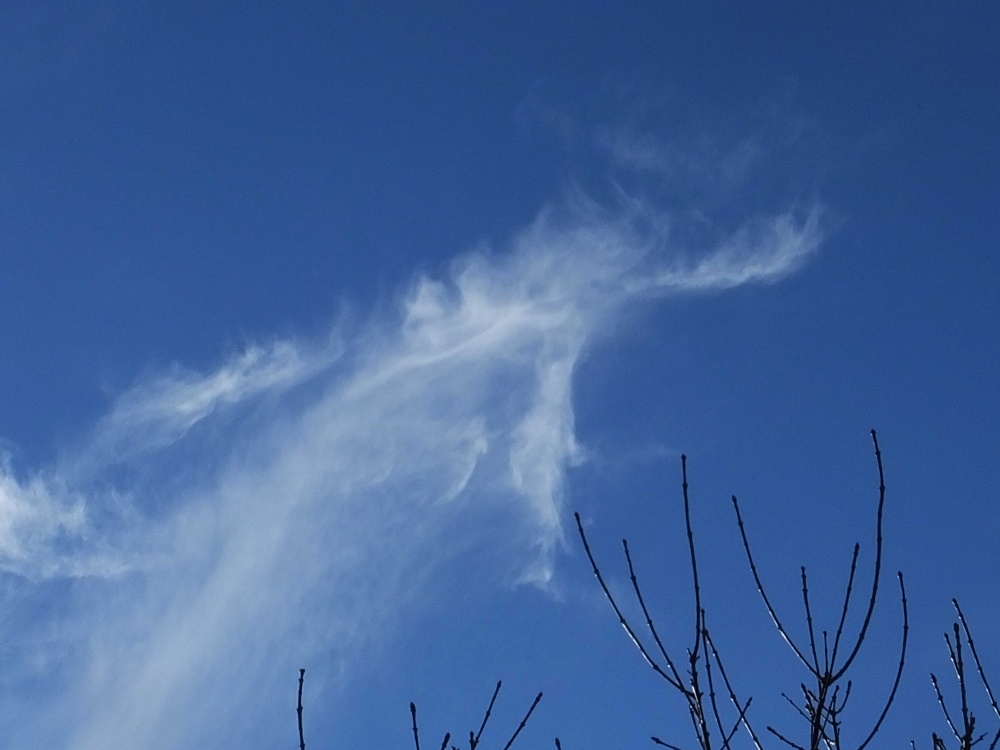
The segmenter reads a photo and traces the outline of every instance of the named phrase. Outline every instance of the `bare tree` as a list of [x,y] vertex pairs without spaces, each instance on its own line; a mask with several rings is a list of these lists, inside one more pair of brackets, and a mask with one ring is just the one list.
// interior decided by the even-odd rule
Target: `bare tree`
[[[861,626],[855,635],[847,636],[845,626],[852,603],[860,546],[855,545],[839,620],[831,638],[827,629],[818,634],[813,620],[806,568],[801,568],[802,595],[808,638],[805,648],[794,640],[782,622],[760,577],[736,496],[731,498],[744,549],[757,590],[776,629],[807,674],[796,699],[783,694],[808,728],[800,742],[771,726],[765,727],[774,739],[795,750],[864,750],[878,733],[894,701],[904,667],[909,628],[906,596],[902,573],[897,573],[902,611],[900,655],[888,695],[869,728],[859,739],[848,743],[843,732],[843,714],[851,694],[850,671],[866,641],[879,593],[882,562],[882,528],[885,499],[884,473],[876,432],[871,430],[879,480],[876,520],[876,547],[871,587]],[[685,702],[697,746],[703,750],[729,750],[741,727],[756,750],[763,750],[763,742],[747,714],[753,698],[739,698],[711,634],[701,596],[697,552],[691,519],[686,456],[681,456],[682,494],[693,591],[693,637],[682,662],[673,656],[661,638],[642,593],[626,539],[622,542],[632,588],[649,633],[642,637],[626,617],[611,592],[590,547],[579,514],[575,515],[578,532],[598,583],[618,619],[644,660]],[[653,743],[676,750],[681,748],[653,736]]]

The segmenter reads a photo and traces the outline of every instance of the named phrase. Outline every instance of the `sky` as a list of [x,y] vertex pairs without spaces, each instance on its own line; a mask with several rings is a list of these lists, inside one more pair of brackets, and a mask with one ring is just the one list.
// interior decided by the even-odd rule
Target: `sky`
[[410,746],[410,701],[416,702],[424,745],[477,728],[497,680],[505,682],[482,742],[501,749],[539,690],[545,693],[516,746],[579,749],[650,746],[650,735],[693,747],[685,706],[631,646],[595,581],[572,520],[578,511],[603,572],[639,626],[619,540],[627,536],[647,601],[672,653],[683,654],[694,627],[679,457],[686,454],[702,596],[714,640],[755,724],[802,736],[802,723],[782,698],[806,677],[772,625],[748,571],[729,497],[737,494],[764,583],[794,638],[804,638],[799,569],[807,565],[816,627],[835,628],[854,544],[860,541],[859,591],[870,585],[879,479],[869,431],[877,427],[887,483],[881,596],[853,674],[856,696],[844,721],[848,737],[863,739],[893,681],[901,629],[895,570],[906,578],[910,642],[898,699],[875,746],[930,745],[930,733],[946,731],[927,674],[946,674],[952,596],[962,601],[986,667],[1000,682],[1000,495],[1000,256],[1000,5],[994,2],[876,4],[511,2],[507,3],[95,3],[0,4],[0,730],[5,748],[297,747],[296,688],[301,667],[307,747]]

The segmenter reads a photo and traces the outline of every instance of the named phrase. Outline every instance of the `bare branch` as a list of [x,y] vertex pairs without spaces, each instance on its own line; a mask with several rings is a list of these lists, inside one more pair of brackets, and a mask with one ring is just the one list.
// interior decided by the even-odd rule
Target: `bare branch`
[[813,659],[814,671],[819,674],[820,671],[813,621],[809,600],[807,577],[805,566],[801,566],[802,593],[806,618],[811,652]]
[[[739,700],[725,670],[724,666],[709,632],[706,631],[705,636],[706,645],[710,651],[725,685],[731,701],[734,705],[739,706]],[[740,720],[754,744],[756,750],[763,750],[762,746],[746,715],[746,710],[749,706],[752,698],[748,698],[746,705],[740,713]]]
[[501,688],[502,681],[498,681],[478,731],[473,737],[470,731],[470,750],[474,750],[479,743],[483,731],[490,717],[491,712]]
[[668,748],[671,750],[683,750],[679,747],[666,742],[655,736],[652,736],[650,739],[656,744],[660,746]]
[[695,632],[694,645],[691,651],[692,664],[697,658],[703,631],[703,610],[701,606],[701,595],[696,554],[693,531],[691,523],[686,464],[686,455],[682,454],[681,458],[682,470],[682,491],[685,522],[691,565],[695,602]]
[[660,666],[649,654],[622,613],[605,582],[589,546],[582,524],[579,513],[574,513],[579,534],[583,543],[586,554],[601,588],[627,634],[651,668],[676,689],[686,693],[684,686],[666,673]]
[[834,681],[840,678],[848,669],[856,657],[865,638],[874,611],[879,586],[883,544],[882,529],[885,492],[884,474],[881,454],[878,443],[876,430],[872,429],[871,433],[879,476],[879,495],[876,526],[876,551],[872,589],[868,607],[863,623],[852,651],[842,666],[833,677]]
[[733,506],[736,513],[738,526],[746,555],[757,589],[774,624],[779,633],[806,668],[818,678],[819,675],[801,651],[793,641],[779,619],[775,610],[767,596],[761,580],[752,554],[739,507],[737,497],[733,494],[732,499]]
[[656,644],[676,682],[671,684],[686,694],[688,693],[687,689],[683,686],[681,677],[673,661],[667,652],[659,636],[647,607],[636,576],[627,541],[623,539],[622,541],[625,555],[628,566],[630,578],[636,597],[646,621],[647,626]]
[[416,750],[420,750],[417,723],[417,714],[416,707],[414,702],[410,702],[410,709],[412,720],[412,729]]
[[903,577],[902,573],[898,571],[897,576],[899,581],[903,619],[901,651],[895,678],[889,696],[875,725],[868,736],[857,750],[863,750],[875,736],[878,732],[895,698],[904,667],[909,627],[907,602]]
[[303,667],[298,671],[300,672],[298,686],[298,700],[297,709],[298,729],[300,744],[300,750],[305,750],[306,746],[304,738],[303,725],[303,709],[302,698],[305,670]]
[[783,742],[796,750],[806,750],[805,748],[790,740],[784,736],[773,727],[768,725],[767,730],[776,737]]
[[955,608],[964,631],[977,668],[978,673],[986,691],[995,714],[1000,718],[1000,708],[984,671],[973,640],[972,635],[957,599],[953,599],[952,601]]
[[[794,702],[786,693],[782,692],[781,695],[792,708],[803,718],[807,721],[811,721],[809,716],[804,709]],[[803,688],[804,691],[804,685]]]
[[860,544],[855,543],[852,556],[848,581],[843,605],[840,618],[834,640],[833,650],[827,666],[828,671],[836,662],[836,658],[846,619],[849,608],[857,566],[860,548]]
[[503,750],[509,750],[509,749],[521,731],[522,731],[531,715],[542,698],[543,693],[539,692],[532,703],[530,707],[517,728],[511,737],[503,748]]
[[957,741],[961,742],[961,734],[957,729],[951,717],[941,691],[936,675],[931,672],[931,681],[939,704],[945,717],[946,721]]

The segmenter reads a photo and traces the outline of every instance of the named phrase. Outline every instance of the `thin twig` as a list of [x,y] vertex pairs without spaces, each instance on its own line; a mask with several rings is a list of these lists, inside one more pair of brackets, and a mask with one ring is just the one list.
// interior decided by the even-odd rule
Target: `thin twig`
[[1000,718],[1000,708],[984,671],[973,641],[972,635],[957,599],[953,599],[952,601],[966,635],[966,639],[973,655],[977,670],[985,688],[995,714]]
[[509,750],[509,749],[526,724],[531,715],[542,698],[543,693],[539,692],[535,698],[527,712],[517,728],[511,737],[503,748],[503,750]]
[[948,710],[935,673],[931,673],[931,681],[939,704],[945,717],[946,721],[957,741],[961,742],[961,735],[958,731],[952,719]]
[[671,750],[683,750],[679,747],[666,742],[655,736],[652,736],[650,739],[656,744],[660,746],[668,748]]
[[782,624],[766,593],[759,575],[750,547],[737,498],[734,494],[732,500],[743,545],[758,592],[761,596],[772,621],[779,633],[795,654],[807,669],[816,676],[819,677],[808,660],[793,641]]
[[[705,637],[706,645],[710,651],[725,685],[731,701],[734,705],[739,706],[739,700],[725,670],[724,666],[710,633],[706,632]],[[746,711],[750,704],[752,697],[748,699],[744,708],[740,713],[741,722],[753,741],[756,750],[763,750],[762,746],[746,715]]]
[[417,722],[417,710],[414,702],[410,702],[410,709],[412,720],[412,729],[416,750],[420,750]]
[[820,671],[812,616],[809,599],[806,569],[804,565],[801,568],[802,593],[809,637],[809,642],[814,664],[815,672]]
[[807,721],[811,721],[810,717],[807,714],[804,709],[794,702],[786,693],[782,692],[781,695],[794,709],[799,715]]
[[297,714],[299,739],[300,741],[300,750],[305,750],[306,746],[304,738],[303,725],[303,709],[302,698],[305,670],[304,668],[300,668],[299,673]]
[[702,693],[699,683],[699,675],[697,666],[704,630],[704,610],[701,606],[701,599],[696,550],[691,519],[686,464],[686,454],[681,455],[682,472],[682,493],[686,532],[688,544],[695,601],[695,630],[694,643],[689,653],[689,673],[693,699],[689,699],[691,706],[697,713],[696,731],[702,748],[710,750],[711,746],[709,729],[702,700]]
[[882,532],[885,491],[884,474],[881,454],[878,443],[876,430],[872,429],[871,433],[879,476],[879,498],[877,511],[876,532],[876,551],[872,589],[868,607],[863,623],[852,651],[840,669],[833,676],[834,681],[840,678],[847,670],[856,657],[865,638],[876,603],[880,577],[883,541]]
[[604,580],[594,557],[590,549],[582,524],[579,513],[574,513],[579,534],[583,543],[586,554],[601,588],[623,627],[631,640],[650,667],[676,689],[685,691],[684,687],[677,681],[665,672],[660,666],[649,654],[622,613]]
[[957,622],[953,624],[955,641],[956,658],[954,662],[960,689],[961,709],[963,721],[963,739],[966,746],[971,747],[974,719],[971,718],[968,703],[967,686],[965,677],[964,662],[962,651],[961,633]]
[[783,742],[796,750],[806,750],[806,749],[794,742],[790,740],[783,735],[779,732],[772,726],[768,726],[767,730],[776,737]]
[[857,565],[860,549],[860,543],[855,543],[852,556],[848,581],[843,605],[840,618],[834,640],[833,649],[827,667],[828,672],[835,664],[839,646],[848,612],[853,589],[853,583],[856,575]]
[[490,717],[492,709],[502,686],[502,681],[498,681],[495,688],[478,731],[473,737],[470,732],[470,750],[474,750],[479,743],[481,735]]
[[[987,678],[974,643],[974,641],[966,620],[957,600],[953,598],[952,603],[955,608],[962,626],[979,675],[985,689],[994,713],[1000,718],[1000,707],[995,697],[991,686]],[[994,750],[1000,740],[1000,728],[998,728],[989,746],[988,750]]]
[[627,540],[623,539],[622,542],[633,589],[649,630],[653,637],[655,642],[667,665],[675,679],[675,683],[670,683],[675,687],[685,693],[689,692],[683,686],[680,675],[673,661],[670,657],[663,644],[646,605],[635,572],[629,549]]
[[901,651],[895,678],[889,696],[875,725],[866,739],[857,749],[863,750],[878,732],[895,698],[904,667],[909,627],[907,602],[902,572],[898,572],[897,576],[899,581],[903,619]]
[[703,631],[703,610],[701,606],[701,597],[695,546],[690,514],[690,506],[688,488],[686,464],[686,455],[682,454],[681,458],[682,468],[682,487],[683,503],[686,531],[690,556],[695,600],[695,636],[691,659],[695,660],[698,654]]
[[[722,739],[720,750],[728,750],[729,746],[729,739],[726,735],[726,731],[723,726],[721,717],[717,702],[715,689],[711,666],[711,659],[706,657],[705,662],[705,667],[706,675],[709,691],[709,701],[716,724]],[[735,727],[739,728],[739,721]],[[737,703],[737,709],[739,708]]]

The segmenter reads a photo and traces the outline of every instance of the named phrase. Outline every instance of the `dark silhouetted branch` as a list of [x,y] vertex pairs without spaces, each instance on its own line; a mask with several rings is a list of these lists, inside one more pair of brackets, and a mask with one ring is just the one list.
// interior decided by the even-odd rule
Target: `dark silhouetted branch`
[[298,730],[300,746],[300,750],[305,750],[306,746],[304,738],[303,725],[303,709],[302,698],[305,670],[303,667],[299,671],[297,714]]
[[866,614],[861,628],[852,651],[839,670],[833,677],[834,680],[839,679],[848,669],[856,657],[865,638],[875,608],[879,586],[883,543],[882,528],[886,486],[884,482],[884,475],[882,459],[877,438],[877,431],[872,428],[871,433],[879,476],[879,497],[877,510],[876,531],[876,551],[872,589]]
[[902,609],[902,627],[901,652],[894,681],[889,696],[877,721],[867,738],[859,745],[858,750],[863,750],[878,733],[889,710],[894,701],[901,679],[904,667],[908,638],[909,626],[907,602],[902,572],[897,573],[900,590]]
[[672,660],[668,654],[661,640],[644,600],[635,572],[628,546],[627,540],[623,539],[622,541],[632,586],[649,630],[674,679],[671,683],[674,687],[683,691],[682,679]]
[[475,750],[477,745],[479,744],[480,738],[486,726],[491,715],[492,710],[502,685],[502,681],[498,681],[488,705],[484,716],[478,730],[474,736],[470,731],[470,750]]
[[660,746],[668,748],[671,750],[683,750],[679,747],[666,742],[655,736],[651,736],[651,740],[656,744]]
[[417,710],[414,702],[410,702],[410,711],[412,719],[412,731],[416,750],[420,750],[417,721]]
[[540,701],[544,693],[539,692],[515,731],[502,750],[509,750],[519,734],[522,731],[530,717]]
[[685,688],[663,670],[660,666],[649,654],[624,616],[605,582],[591,550],[584,531],[579,513],[574,513],[579,534],[583,543],[586,554],[601,588],[627,634],[651,668],[671,685],[682,692],[686,692]]
[[748,563],[758,591],[762,599],[776,629],[798,658],[809,671],[819,676],[802,652],[794,642],[781,622],[767,595],[757,569],[751,550],[739,506],[737,497],[733,495],[731,499],[737,518],[737,522]]

